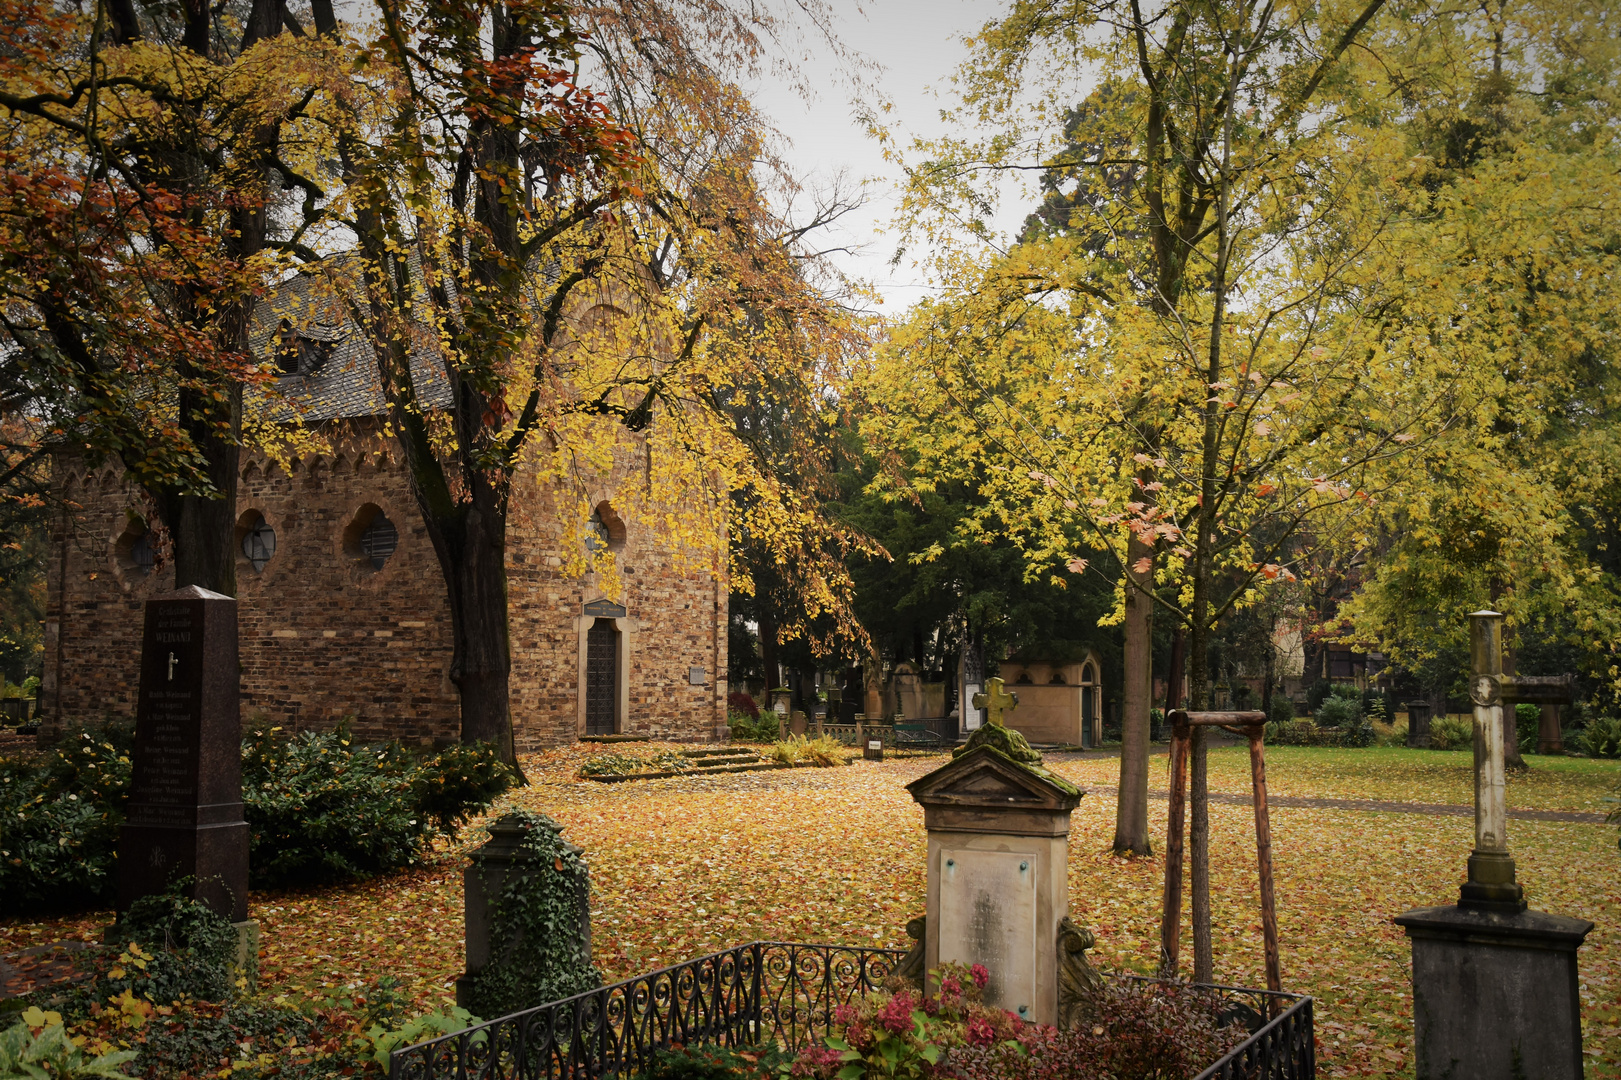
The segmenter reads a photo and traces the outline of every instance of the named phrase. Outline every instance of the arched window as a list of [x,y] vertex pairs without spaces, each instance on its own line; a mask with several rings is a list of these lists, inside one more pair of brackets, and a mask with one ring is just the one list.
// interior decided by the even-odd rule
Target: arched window
[[128,579],[146,577],[153,574],[157,565],[157,553],[155,538],[142,518],[131,514],[123,532],[115,542],[113,552],[115,562]]
[[332,342],[318,340],[298,330],[289,319],[283,319],[279,325],[275,348],[275,361],[278,376],[307,376],[312,374],[324,364],[330,355],[332,348]]
[[588,552],[594,555],[605,550],[618,552],[624,545],[626,532],[624,523],[606,499],[595,506],[588,520],[584,538]]

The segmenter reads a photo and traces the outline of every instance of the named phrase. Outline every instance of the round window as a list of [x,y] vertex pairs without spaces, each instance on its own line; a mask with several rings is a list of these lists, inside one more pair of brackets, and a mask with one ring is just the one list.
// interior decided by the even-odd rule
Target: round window
[[380,570],[398,546],[398,534],[396,528],[383,513],[379,511],[361,534],[360,545],[362,553],[370,562],[374,570]]
[[276,552],[276,536],[274,530],[261,516],[243,537],[241,547],[244,555],[256,571],[261,571]]
[[156,560],[156,555],[151,543],[151,532],[143,531],[132,541],[129,550],[129,557],[138,573],[144,576],[149,575],[153,572]]

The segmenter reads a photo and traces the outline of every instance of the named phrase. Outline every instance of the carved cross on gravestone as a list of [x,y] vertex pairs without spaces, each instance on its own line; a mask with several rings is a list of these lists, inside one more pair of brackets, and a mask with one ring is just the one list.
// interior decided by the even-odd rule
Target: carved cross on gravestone
[[1003,713],[1017,706],[1018,698],[1016,694],[1004,691],[1004,681],[999,677],[992,677],[986,681],[986,692],[974,694],[972,701],[973,708],[986,710],[988,723],[998,727],[1005,726],[1003,722]]

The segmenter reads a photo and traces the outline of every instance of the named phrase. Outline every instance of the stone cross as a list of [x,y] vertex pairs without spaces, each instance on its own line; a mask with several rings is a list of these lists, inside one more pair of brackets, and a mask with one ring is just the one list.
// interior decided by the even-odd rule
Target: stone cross
[[997,676],[986,680],[986,692],[974,694],[971,702],[974,708],[987,710],[988,724],[1000,727],[1004,726],[1002,713],[1017,706],[1018,702],[1017,694],[1005,692],[1003,680]]
[[1504,674],[1502,660],[1502,615],[1492,611],[1471,612],[1471,666],[1470,693],[1474,708],[1475,846],[1468,860],[1468,880],[1462,887],[1458,906],[1517,912],[1526,910],[1522,887],[1516,882],[1514,861],[1508,850],[1506,831],[1506,790],[1503,715],[1505,691],[1512,693],[1513,678]]

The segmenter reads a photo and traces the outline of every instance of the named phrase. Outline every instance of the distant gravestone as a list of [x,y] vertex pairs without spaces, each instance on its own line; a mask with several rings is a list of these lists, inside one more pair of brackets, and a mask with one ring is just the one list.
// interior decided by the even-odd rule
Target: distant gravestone
[[130,795],[118,848],[118,909],[121,913],[142,896],[166,892],[175,882],[186,881],[185,892],[236,923],[247,925],[248,827],[242,817],[237,606],[232,598],[193,586],[149,600],[146,606]]

